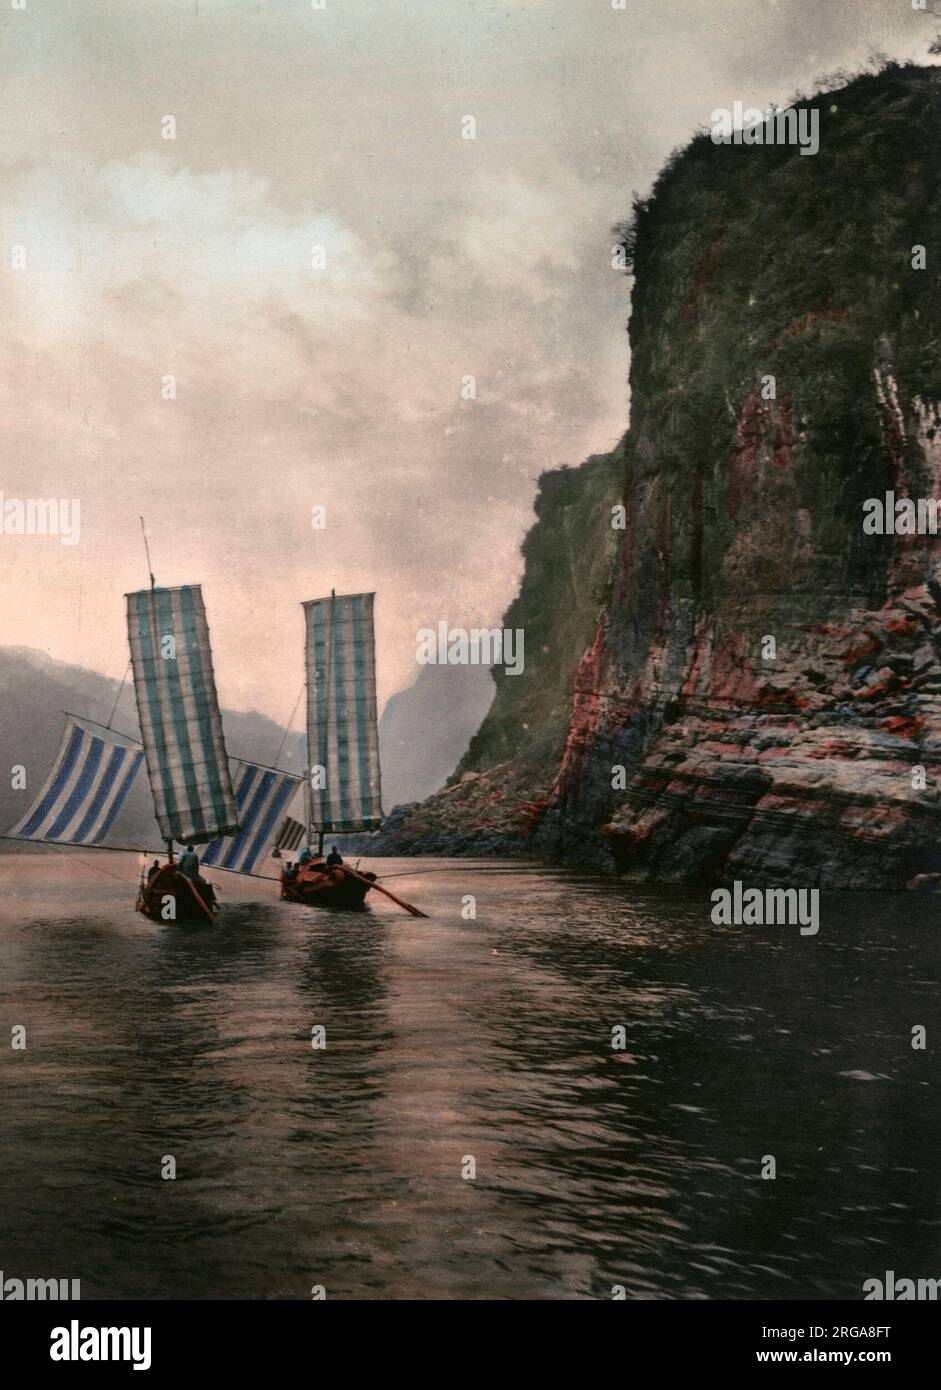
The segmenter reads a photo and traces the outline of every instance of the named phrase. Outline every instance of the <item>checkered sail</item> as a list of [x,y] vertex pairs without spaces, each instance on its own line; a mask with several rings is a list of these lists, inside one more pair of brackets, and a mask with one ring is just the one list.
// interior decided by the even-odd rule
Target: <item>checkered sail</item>
[[223,868],[247,874],[253,873],[256,866],[281,842],[279,834],[286,811],[302,786],[302,779],[298,776],[271,769],[240,759],[235,765],[234,782],[240,829],[236,835],[218,838],[208,845],[200,859],[204,866]]
[[183,843],[201,843],[238,832],[239,826],[214,679],[208,627],[200,587],[195,585],[169,589],[142,590],[127,595],[128,628],[135,688],[146,763],[162,838]]
[[57,759],[41,791],[29,810],[11,830],[9,835],[33,840],[84,845],[101,845],[111,828],[143,761],[143,753],[138,743],[108,730],[68,715]]
[[306,602],[307,732],[311,768],[310,819],[312,828],[328,832],[356,831],[378,827],[382,818],[376,699],[376,680],[372,593],[328,597]]

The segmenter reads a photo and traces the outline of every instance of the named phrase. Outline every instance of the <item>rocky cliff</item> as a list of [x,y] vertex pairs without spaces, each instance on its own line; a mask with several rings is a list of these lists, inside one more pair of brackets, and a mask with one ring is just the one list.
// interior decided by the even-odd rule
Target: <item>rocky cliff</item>
[[446,788],[421,804],[397,807],[371,849],[385,853],[508,854],[532,852],[534,831],[546,809],[565,747],[571,711],[573,683],[578,663],[595,630],[609,591],[617,549],[617,534],[611,527],[611,511],[622,495],[624,459],[620,447],[611,454],[595,456],[576,469],[562,468],[542,474],[534,506],[536,519],[523,544],[524,571],[520,592],[503,617],[503,627],[522,629],[525,638],[523,671],[515,676],[495,667],[493,703]]
[[[657,881],[760,881],[841,887],[898,887],[941,866],[941,821],[936,783],[941,751],[941,536],[865,534],[863,505],[869,498],[941,496],[940,185],[935,165],[941,126],[941,76],[937,69],[892,66],[803,103],[820,114],[820,153],[806,157],[795,146],[717,145],[703,133],[671,161],[623,234],[635,278],[630,327],[632,419],[623,447],[625,525],[609,595],[574,675],[568,731],[550,787],[532,761],[511,792],[533,791],[531,814],[492,848],[522,848]],[[502,790],[496,744],[492,763],[450,794],[470,800],[462,823],[473,841],[482,800]],[[580,564],[595,566],[595,517],[586,519]],[[430,827],[442,810],[433,802],[421,809]]]

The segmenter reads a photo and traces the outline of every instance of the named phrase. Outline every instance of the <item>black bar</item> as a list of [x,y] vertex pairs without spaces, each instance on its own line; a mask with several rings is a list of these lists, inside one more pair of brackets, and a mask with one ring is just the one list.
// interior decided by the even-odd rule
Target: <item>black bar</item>
[[[567,1357],[588,1381],[602,1372],[606,1355],[614,1358],[624,1382],[643,1368],[662,1378],[687,1369],[704,1378],[738,1369],[760,1379],[766,1367],[829,1364],[840,1369],[872,1366],[891,1373],[930,1365],[937,1336],[937,1305],[930,1302],[620,1302],[609,1297],[566,1301],[564,1309],[552,1302],[372,1302],[331,1299],[326,1297],[294,1302],[119,1302],[5,1303],[0,1313],[5,1363],[23,1372],[53,1370],[66,1382],[77,1372],[129,1374],[134,1362],[51,1360],[53,1343],[71,1350],[92,1347],[101,1328],[138,1328],[138,1343],[124,1342],[131,1356],[146,1357],[145,1329],[150,1329],[150,1369],[140,1371],[162,1380],[192,1372],[232,1377],[235,1384],[246,1384],[250,1375],[306,1366],[324,1368],[327,1353],[345,1354],[348,1369],[354,1356],[358,1380],[373,1354],[386,1377],[410,1346],[409,1363],[429,1369],[438,1333],[452,1326],[461,1338],[458,1379],[464,1383],[476,1363],[490,1376],[513,1346],[524,1359],[531,1382],[542,1357],[564,1342]],[[487,1338],[491,1327],[501,1342]]]

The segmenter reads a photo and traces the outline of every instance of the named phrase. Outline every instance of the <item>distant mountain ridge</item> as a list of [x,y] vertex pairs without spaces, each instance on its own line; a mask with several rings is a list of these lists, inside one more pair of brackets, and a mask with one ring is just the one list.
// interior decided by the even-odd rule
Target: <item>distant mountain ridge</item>
[[[114,708],[113,728],[138,739],[140,735],[133,688],[129,679],[115,705],[120,682],[85,668],[56,660],[43,651],[25,647],[0,648],[0,835],[10,828],[31,804],[51,768],[61,741],[64,711],[106,724]],[[439,789],[463,755],[492,698],[494,686],[488,669],[480,667],[424,666],[413,685],[389,698],[378,725],[383,776],[383,805],[387,812],[400,802],[419,800]],[[225,709],[222,713],[229,755],[271,764],[302,774],[305,762],[305,739],[300,731],[284,735],[283,727],[260,713]],[[152,847],[161,843],[145,774],[137,777],[108,842]],[[12,789],[10,770],[15,764],[26,767],[27,788]]]
[[443,787],[467,749],[492,704],[496,688],[490,667],[482,665],[423,665],[414,684],[389,697],[379,722],[379,734],[384,806],[387,811],[398,805],[422,800]]
[[[95,672],[57,660],[33,648],[17,647],[0,649],[0,832],[6,832],[31,804],[51,768],[61,741],[64,711],[105,724],[114,708],[113,728],[136,739],[140,736],[133,687],[128,679],[115,707],[120,682]],[[268,764],[274,762],[284,730],[261,713],[223,710],[227,747],[231,756],[244,757]],[[151,848],[161,843],[145,774],[137,777],[107,841]],[[278,765],[301,774],[304,764],[304,742],[301,734],[287,735]],[[27,787],[23,790],[11,789],[10,768],[17,763],[26,767]]]

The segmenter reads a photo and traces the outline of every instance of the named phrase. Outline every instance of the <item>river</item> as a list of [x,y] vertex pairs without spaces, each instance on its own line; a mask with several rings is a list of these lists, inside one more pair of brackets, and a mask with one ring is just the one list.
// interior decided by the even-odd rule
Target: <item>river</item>
[[[941,1116],[937,1085],[940,907],[934,898],[846,894],[823,897],[817,936],[793,928],[713,926],[707,894],[652,892],[561,871],[454,861],[374,861],[369,865],[430,915],[416,920],[383,899],[363,914],[330,914],[278,902],[275,884],[215,874],[225,908],[215,929],[153,924],[131,911],[134,857],[83,853],[80,862],[45,854],[0,856],[0,1039],[26,1028],[26,1049],[0,1048],[0,1265],[5,1277],[81,1278],[82,1298],[307,1299],[316,1285],[330,1298],[610,1298],[616,1285],[631,1299],[860,1298],[867,1277],[941,1277]],[[915,1026],[927,1028],[927,1049],[912,1049]]]

